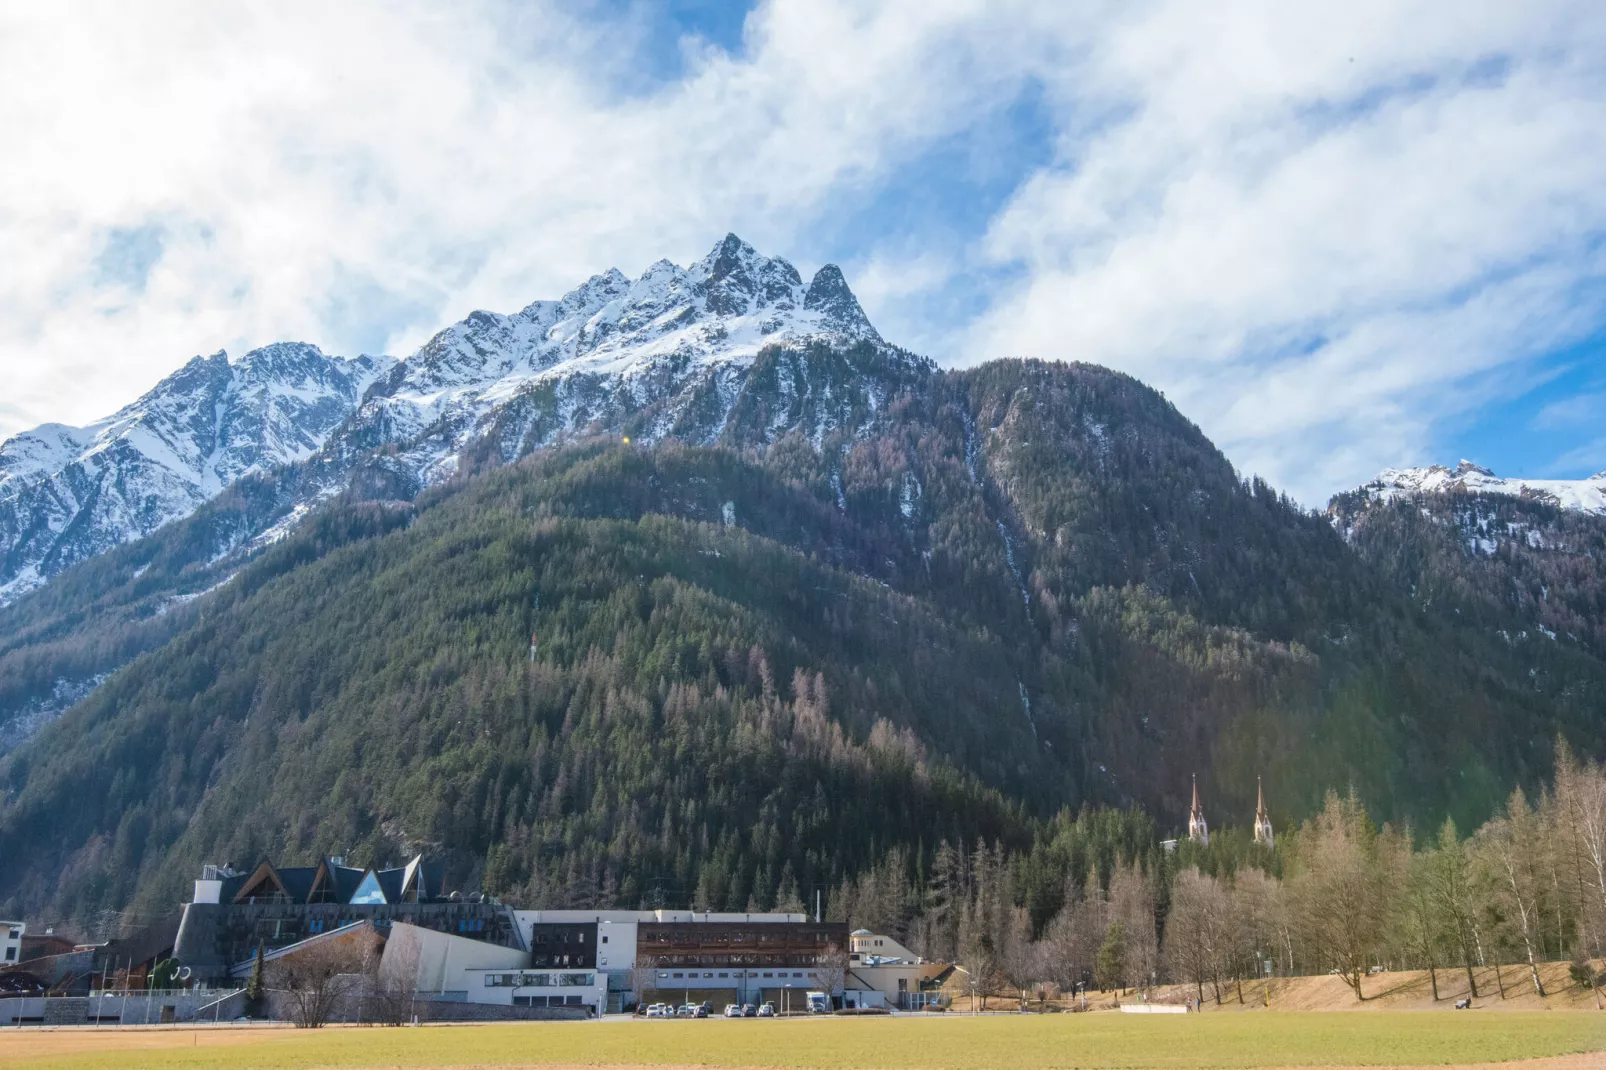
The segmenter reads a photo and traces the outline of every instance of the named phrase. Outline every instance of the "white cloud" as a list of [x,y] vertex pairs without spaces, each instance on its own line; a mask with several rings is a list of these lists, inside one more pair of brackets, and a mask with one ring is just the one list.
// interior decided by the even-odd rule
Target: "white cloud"
[[1093,360],[1128,370],[1168,392],[1240,464],[1314,503],[1389,464],[1424,459],[1437,420],[1487,399],[1525,361],[1598,330],[1606,319],[1606,154],[1593,149],[1606,122],[1606,73],[1600,66],[1604,12],[1598,5],[1530,4],[1390,4],[1245,4],[1151,4],[1113,28],[1059,86],[1064,98],[1110,118],[1064,144],[1058,164],[1033,177],[994,222],[986,246],[994,258],[1025,264],[1025,279],[971,331],[975,357],[1005,352]]
[[[1606,426],[1606,392],[1582,393],[1582,394],[1548,403],[1536,414],[1532,422],[1533,428],[1545,430],[1583,426]],[[1597,454],[1597,458],[1606,456],[1604,452]]]
[[[613,264],[634,271],[665,255],[688,261],[732,228],[769,250],[789,249],[842,189],[875,184],[924,141],[959,129],[1014,92],[1015,69],[977,66],[962,83],[930,78],[930,70],[957,70],[994,35],[981,24],[982,3],[896,5],[868,14],[817,2],[774,5],[749,18],[746,59],[692,47],[684,79],[630,95],[631,26],[582,27],[551,6],[298,2],[251,9],[189,3],[19,7],[0,15],[0,127],[7,131],[7,165],[0,169],[0,244],[19,253],[0,259],[0,352],[7,384],[0,434],[43,419],[80,421],[106,413],[193,353],[301,337],[340,351],[374,333],[399,352],[473,307],[508,309],[555,295]],[[111,235],[136,227],[161,234],[161,253],[141,285],[131,287],[95,267]]]
[[[300,337],[346,353],[363,342],[400,353],[475,306],[511,310],[613,265],[635,272],[662,255],[688,261],[729,228],[769,251],[805,256],[838,207],[941,176],[918,173],[923,153],[956,137],[992,152],[988,126],[1029,88],[1038,100],[1054,160],[1027,178],[975,242],[936,221],[928,233],[868,234],[846,258],[867,306],[893,340],[971,361],[1002,353],[1091,360],[1128,370],[1162,389],[1239,463],[1313,502],[1390,464],[1428,460],[1436,424],[1522,382],[1531,361],[1606,324],[1606,157],[1597,144],[1606,123],[1606,9],[1592,2],[1183,2],[1048,4],[902,0],[872,7],[828,0],[773,0],[750,15],[739,56],[687,41],[684,76],[660,85],[641,78],[641,27],[577,22],[565,4],[286,3],[256,8],[154,2],[13,7],[0,14],[0,126],[8,135],[0,207],[0,435],[46,419],[80,422],[111,411],[193,353]],[[981,299],[953,300],[973,279]]]
[[1572,470],[1582,470],[1591,474],[1606,475],[1606,469],[1599,468],[1602,458],[1606,456],[1606,436],[1600,436],[1582,444],[1557,458],[1553,463],[1556,468],[1563,471]]

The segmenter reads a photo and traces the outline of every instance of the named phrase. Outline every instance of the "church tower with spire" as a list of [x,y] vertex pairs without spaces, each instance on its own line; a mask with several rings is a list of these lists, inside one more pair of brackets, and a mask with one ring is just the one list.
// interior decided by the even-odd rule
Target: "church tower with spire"
[[1188,823],[1188,838],[1204,846],[1208,846],[1209,838],[1208,828],[1199,799],[1197,788],[1197,777],[1195,773],[1193,779],[1192,802]]
[[1259,777],[1257,775],[1257,808],[1254,821],[1253,832],[1253,841],[1264,846],[1269,849],[1273,846],[1274,838],[1272,826],[1264,804],[1263,791]]

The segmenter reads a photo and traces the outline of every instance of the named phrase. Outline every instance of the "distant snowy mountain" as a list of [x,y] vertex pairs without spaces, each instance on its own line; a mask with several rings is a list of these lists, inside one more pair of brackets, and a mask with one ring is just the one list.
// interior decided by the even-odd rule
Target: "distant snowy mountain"
[[[660,260],[633,282],[617,270],[593,277],[557,301],[537,301],[512,316],[480,311],[441,332],[408,358],[327,356],[313,345],[273,344],[232,361],[223,353],[196,358],[123,411],[88,427],[42,426],[0,443],[0,605],[48,581],[64,568],[192,513],[242,476],[304,461],[306,470],[279,530],[295,521],[316,500],[345,489],[359,466],[382,470],[386,494],[401,497],[453,475],[464,453],[507,461],[573,434],[620,430],[647,440],[671,436],[699,442],[717,440],[746,396],[748,375],[762,350],[777,346],[797,353],[811,346],[872,352],[912,366],[923,363],[882,341],[834,264],[821,268],[807,284],[787,260],[762,255],[731,234],[688,269]],[[759,437],[803,430],[815,444],[885,400],[876,383],[811,381],[820,369],[799,365],[768,383],[760,408],[769,422]]]
[[1415,468],[1387,469],[1361,489],[1370,497],[1388,501],[1397,496],[1462,491],[1473,493],[1496,494],[1543,501],[1558,507],[1598,515],[1606,515],[1606,470],[1585,480],[1535,480],[1503,478],[1467,460],[1463,460],[1453,469],[1439,465]]
[[310,344],[282,343],[257,349],[234,361],[222,352],[192,360],[137,401],[112,416],[82,428],[50,423],[0,443],[0,603],[37,586],[64,568],[188,515],[243,475],[310,457],[349,416],[370,384],[396,362],[390,357],[332,358]]

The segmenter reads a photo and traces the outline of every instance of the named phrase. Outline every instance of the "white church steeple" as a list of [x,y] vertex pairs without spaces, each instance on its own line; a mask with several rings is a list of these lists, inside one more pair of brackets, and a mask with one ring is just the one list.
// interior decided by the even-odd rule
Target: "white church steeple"
[[1258,775],[1257,778],[1257,808],[1254,821],[1253,841],[1268,848],[1273,847],[1274,837],[1272,826],[1264,804],[1263,791]]
[[1188,835],[1189,839],[1202,845],[1208,846],[1209,836],[1208,828],[1199,799],[1197,788],[1197,777],[1194,773],[1193,782],[1192,803],[1189,816],[1188,827]]

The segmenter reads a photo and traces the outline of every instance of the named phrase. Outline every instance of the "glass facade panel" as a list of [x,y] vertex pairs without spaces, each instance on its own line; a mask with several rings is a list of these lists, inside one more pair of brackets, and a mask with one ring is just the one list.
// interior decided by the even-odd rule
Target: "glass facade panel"
[[349,903],[359,905],[370,905],[387,903],[385,897],[375,874],[370,871],[365,876]]

